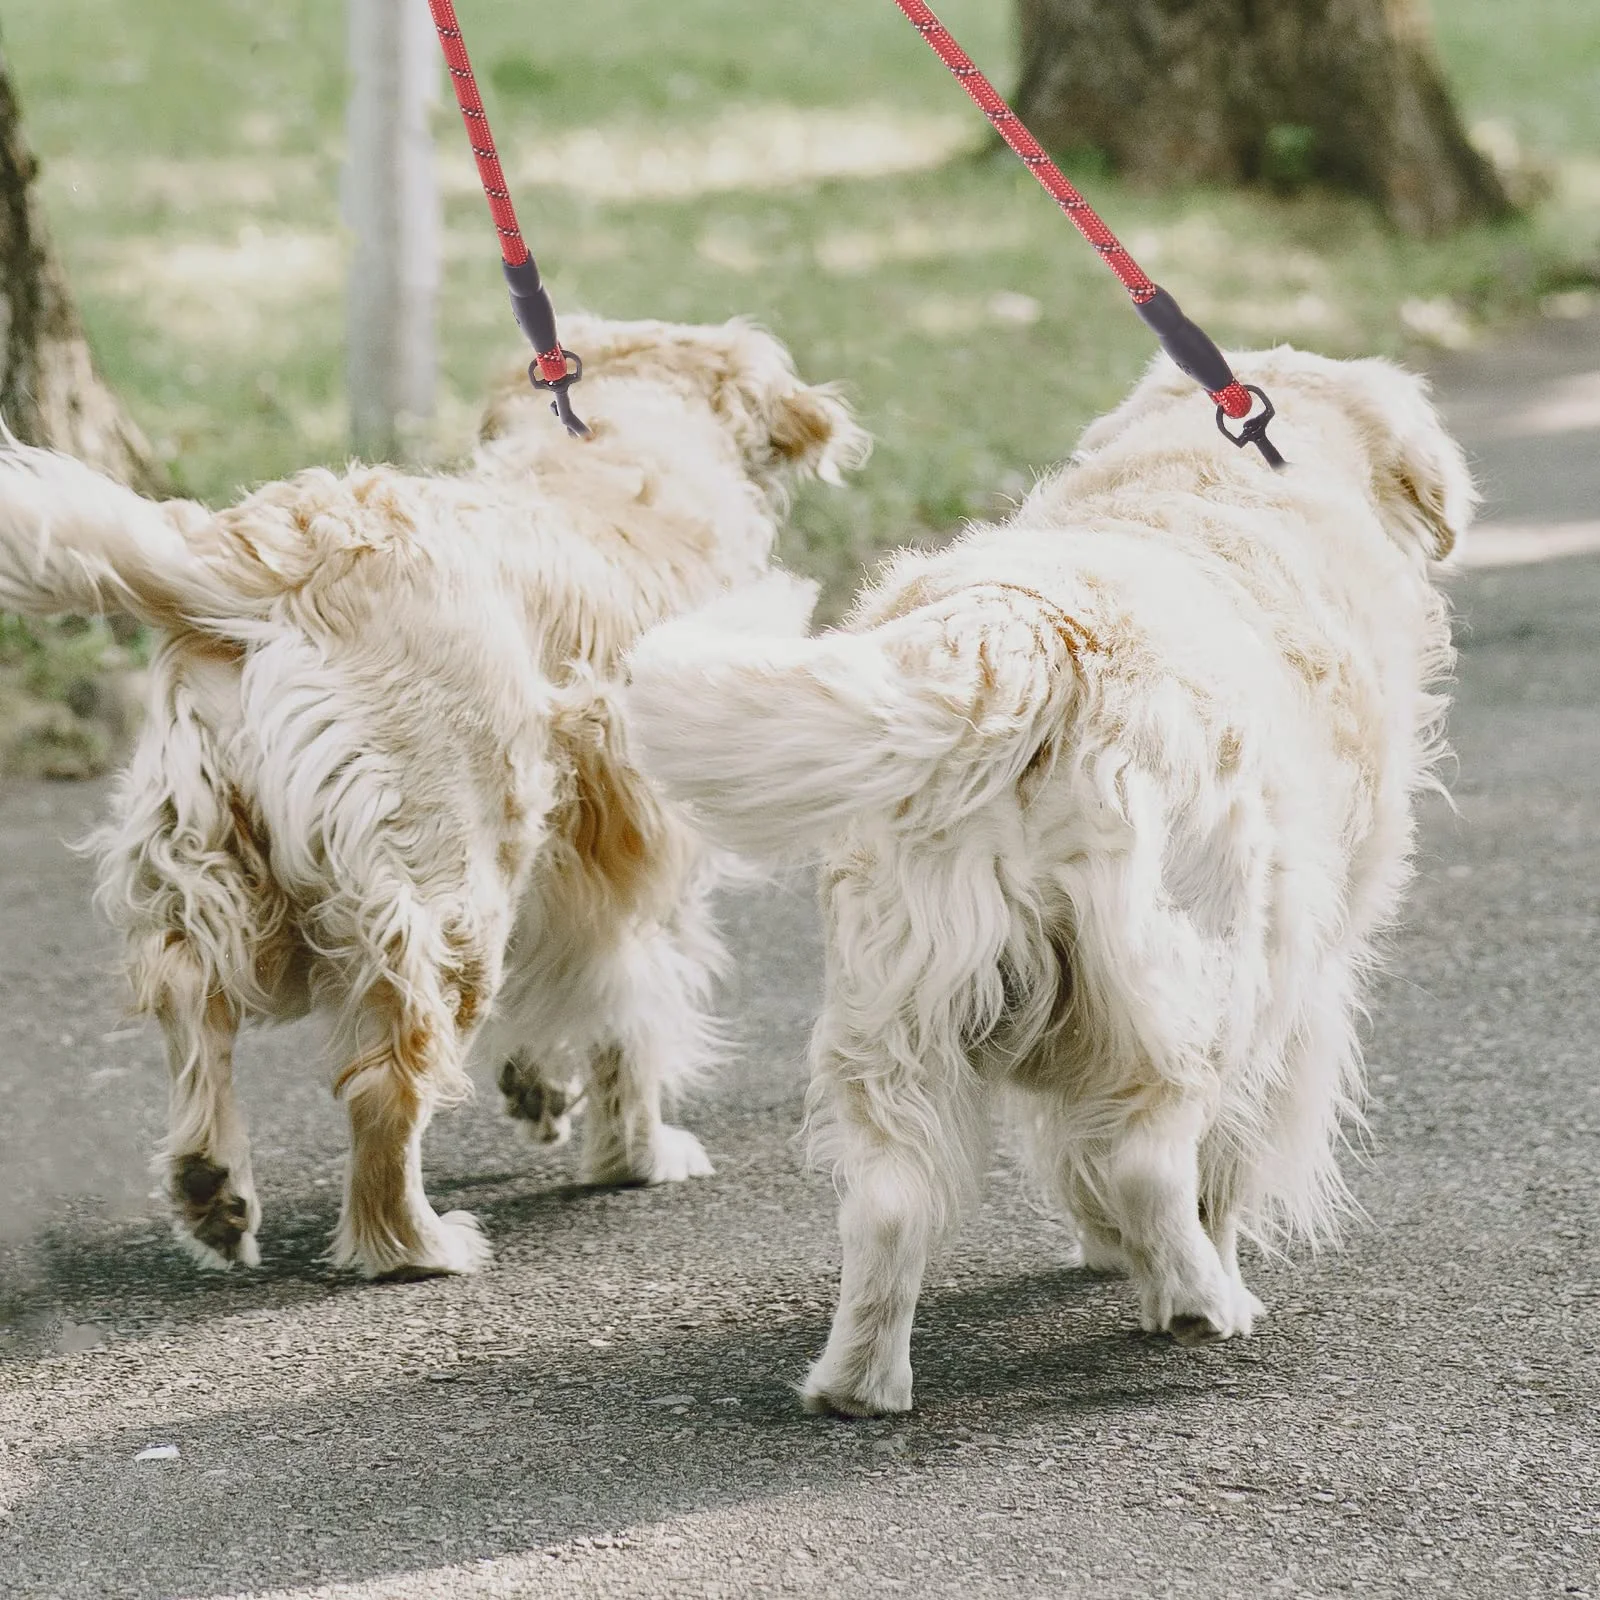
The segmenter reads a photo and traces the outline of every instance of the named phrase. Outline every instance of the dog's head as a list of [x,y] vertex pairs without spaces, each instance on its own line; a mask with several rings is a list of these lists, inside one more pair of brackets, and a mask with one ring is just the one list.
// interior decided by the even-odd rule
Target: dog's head
[[[662,384],[709,408],[730,434],[752,476],[769,487],[811,475],[838,485],[845,470],[862,464],[871,442],[832,385],[808,385],[799,378],[787,349],[774,336],[740,318],[718,325],[683,325],[652,321],[616,322],[576,315],[563,321],[563,343],[583,357],[586,378],[633,378]],[[485,440],[500,437],[520,426],[530,400],[543,409],[549,402],[522,379],[503,382],[491,397],[479,433]],[[573,394],[577,411],[584,411],[582,385]]]
[[1333,410],[1346,429],[1343,439],[1326,426],[1300,449],[1314,449],[1325,439],[1328,449],[1351,451],[1366,475],[1382,522],[1394,541],[1434,561],[1446,558],[1469,527],[1479,498],[1463,451],[1447,431],[1431,401],[1427,380],[1379,357],[1342,361],[1282,347],[1241,361],[1241,377],[1266,389],[1286,418],[1296,401]]
[[[1355,471],[1366,487],[1391,538],[1431,560],[1443,560],[1469,526],[1479,499],[1463,452],[1445,428],[1431,402],[1426,380],[1382,359],[1339,360],[1282,346],[1270,350],[1229,356],[1237,377],[1268,392],[1280,414],[1270,433],[1290,460],[1290,474],[1298,463]],[[1088,428],[1080,441],[1079,458],[1089,457],[1126,434],[1135,423],[1147,438],[1166,426],[1196,427],[1209,448],[1228,449],[1209,428],[1210,409],[1195,384],[1160,356],[1126,402]]]

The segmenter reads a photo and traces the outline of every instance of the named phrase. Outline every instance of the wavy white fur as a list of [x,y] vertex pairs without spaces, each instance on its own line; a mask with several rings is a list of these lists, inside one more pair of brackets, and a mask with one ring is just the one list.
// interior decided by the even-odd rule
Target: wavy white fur
[[415,476],[382,465],[307,471],[217,513],[193,502],[150,503],[63,456],[19,446],[0,451],[0,607],[29,611],[125,609],[169,631],[154,663],[149,715],[108,824],[96,837],[102,906],[124,933],[137,1002],[167,1033],[172,1120],[164,1155],[181,1240],[208,1266],[256,1261],[259,1212],[230,1063],[239,1025],[324,1010],[333,1018],[337,1085],[349,1108],[353,1149],[333,1258],[368,1275],[472,1270],[487,1252],[470,1216],[436,1216],[421,1187],[420,1137],[435,1106],[467,1091],[466,1055],[475,1038],[500,1057],[508,1108],[543,1129],[546,1073],[588,1079],[585,1172],[592,1181],[672,1181],[711,1170],[694,1135],[662,1123],[662,1097],[712,1059],[708,991],[720,954],[706,904],[715,866],[678,813],[632,767],[611,698],[621,654],[643,629],[766,570],[788,480],[807,471],[835,477],[866,445],[833,391],[803,385],[779,342],[742,322],[707,328],[573,319],[567,333],[586,358],[585,403],[594,438],[572,442],[520,375],[496,392],[472,458],[458,476]]
[[1075,1218],[1089,1263],[1125,1267],[1137,1282],[1144,1326],[1192,1340],[1247,1334],[1261,1306],[1240,1277],[1237,1242],[1330,1238],[1347,1201],[1338,1161],[1342,1125],[1360,1113],[1360,1057],[1354,1025],[1364,978],[1412,868],[1412,798],[1436,760],[1451,651],[1446,610],[1428,570],[1469,522],[1475,498],[1462,456],[1431,411],[1422,382],[1378,360],[1342,363],[1281,348],[1239,358],[1236,371],[1274,394],[1289,470],[1277,475],[1221,438],[1191,384],[1162,361],[1004,525],[973,528],[943,552],[901,552],[837,632],[804,637],[807,597],[778,577],[648,633],[631,654],[630,727],[645,764],[720,843],[766,857],[821,853],[828,955],[826,1001],[813,1038],[812,1131],[842,1184],[843,1282],[833,1332],[804,1389],[809,1405],[855,1414],[904,1410],[911,1404],[910,1325],[928,1252],[978,1188],[991,1102],[1002,1095],[1024,1125],[1038,1169]]

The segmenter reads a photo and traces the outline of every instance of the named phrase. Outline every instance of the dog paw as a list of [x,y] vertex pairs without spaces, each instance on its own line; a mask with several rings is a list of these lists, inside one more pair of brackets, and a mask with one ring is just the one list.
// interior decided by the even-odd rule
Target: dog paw
[[392,1248],[382,1252],[349,1237],[342,1228],[329,1257],[335,1267],[357,1271],[368,1279],[386,1281],[411,1281],[440,1276],[474,1274],[491,1259],[492,1250],[476,1218],[467,1211],[455,1211],[439,1216],[431,1215],[416,1230],[420,1240],[415,1249],[400,1255]]
[[583,1181],[597,1186],[634,1184],[651,1185],[681,1182],[690,1178],[714,1175],[714,1168],[698,1139],[688,1130],[661,1124],[654,1130],[647,1147],[630,1151],[611,1144],[588,1152],[583,1171]]
[[502,1063],[497,1076],[497,1085],[503,1097],[506,1114],[520,1123],[530,1139],[542,1145],[557,1146],[566,1143],[570,1135],[572,1117],[584,1099],[581,1083],[575,1078],[563,1083],[552,1082],[513,1056]]
[[682,1182],[690,1178],[714,1175],[714,1167],[697,1137],[686,1129],[663,1125],[658,1130],[652,1143],[650,1171],[643,1181],[652,1184]]
[[813,1366],[800,1390],[803,1408],[810,1413],[862,1418],[904,1413],[911,1411],[913,1378],[910,1365],[877,1378],[865,1374],[855,1377],[836,1371],[825,1354]]
[[259,1206],[248,1186],[237,1186],[229,1168],[214,1162],[198,1151],[175,1158],[171,1168],[170,1192],[178,1213],[174,1226],[175,1236],[200,1267],[209,1270],[226,1270],[236,1263],[255,1267],[260,1259],[254,1231],[259,1222]]
[[1205,1292],[1162,1291],[1146,1292],[1140,1321],[1146,1332],[1165,1332],[1183,1346],[1193,1347],[1250,1335],[1255,1319],[1264,1313],[1261,1302],[1240,1282],[1226,1281]]
[[1249,1337],[1253,1331],[1255,1321],[1265,1315],[1265,1308],[1261,1300],[1240,1281],[1235,1280],[1232,1286],[1232,1313],[1235,1337]]
[[457,1210],[435,1217],[425,1231],[422,1246],[414,1259],[405,1263],[400,1270],[410,1276],[466,1275],[476,1272],[491,1259],[492,1251],[476,1217],[467,1211]]

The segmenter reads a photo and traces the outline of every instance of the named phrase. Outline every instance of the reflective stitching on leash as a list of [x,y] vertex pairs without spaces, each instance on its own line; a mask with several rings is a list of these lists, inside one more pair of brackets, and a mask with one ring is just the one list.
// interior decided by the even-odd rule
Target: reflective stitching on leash
[[[1003,139],[1128,290],[1136,309],[1177,365],[1205,388],[1218,408],[1218,422],[1225,436],[1238,446],[1255,445],[1273,467],[1282,467],[1283,459],[1267,438],[1265,429],[1274,411],[1262,391],[1241,384],[1211,339],[1182,312],[1170,295],[1152,281],[1053,160],[923,0],[895,0],[896,5],[933,49]],[[1246,421],[1238,434],[1229,433],[1222,418]],[[1252,418],[1255,395],[1261,398],[1262,410]]]
[[429,0],[430,10],[492,219],[501,243],[502,260],[516,320],[536,352],[529,376],[534,386],[552,392],[552,408],[571,434],[587,437],[589,430],[571,409],[568,391],[582,376],[582,362],[559,343],[553,306],[520,228],[452,0]]

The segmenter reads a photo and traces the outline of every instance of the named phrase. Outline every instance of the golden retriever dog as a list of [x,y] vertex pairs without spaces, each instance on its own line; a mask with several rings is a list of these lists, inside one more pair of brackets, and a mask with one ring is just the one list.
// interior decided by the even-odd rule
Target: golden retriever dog
[[1280,473],[1223,440],[1191,383],[1162,361],[1004,524],[973,528],[940,553],[901,552],[838,631],[805,637],[809,597],[781,579],[653,631],[633,650],[628,701],[637,757],[720,843],[756,856],[821,855],[827,946],[826,1004],[813,1034],[811,1124],[841,1188],[842,1286],[830,1337],[803,1390],[810,1407],[855,1415],[906,1411],[912,1402],[911,1326],[926,1263],[984,1173],[991,1101],[1012,1107],[1038,1170],[1076,1223],[1086,1263],[1132,1275],[1145,1328],[1192,1342],[1246,1335],[1263,1308],[1240,1277],[1239,1242],[1328,1237],[1348,1202],[1337,1164],[1343,1121],[1359,1114],[1361,1067],[1355,1025],[1363,982],[1411,872],[1414,793],[1430,782],[1446,703],[1436,688],[1453,660],[1446,608],[1429,575],[1469,522],[1475,497],[1463,457],[1429,406],[1423,382],[1380,360],[1338,362],[1284,348],[1239,358],[1239,374],[1273,393],[1289,468]]
[[305,471],[217,513],[191,501],[147,502],[64,456],[15,444],[0,452],[0,607],[31,612],[125,610],[162,629],[145,725],[95,849],[101,905],[124,935],[137,1010],[160,1021],[171,1065],[170,1132],[163,1154],[180,1237],[203,1264],[256,1263],[259,1209],[231,1065],[240,1024],[325,1012],[332,1020],[335,1084],[348,1109],[352,1149],[332,1260],[369,1276],[473,1271],[488,1251],[471,1216],[434,1213],[422,1186],[419,1143],[434,1108],[468,1091],[467,1054],[476,1037],[500,1059],[508,1108],[553,1132],[566,1111],[539,1092],[543,1072],[586,1079],[585,1178],[596,1183],[677,1181],[712,1170],[693,1134],[662,1122],[662,1097],[708,1061],[707,996],[719,952],[707,905],[715,865],[674,808],[641,779],[622,744],[609,681],[643,628],[766,570],[790,479],[810,471],[831,479],[862,454],[865,439],[831,389],[803,385],[779,342],[742,322],[708,328],[571,319],[568,332],[588,364],[582,395],[594,437],[572,441],[523,377],[493,395],[475,452],[459,476],[412,475],[384,465]]

